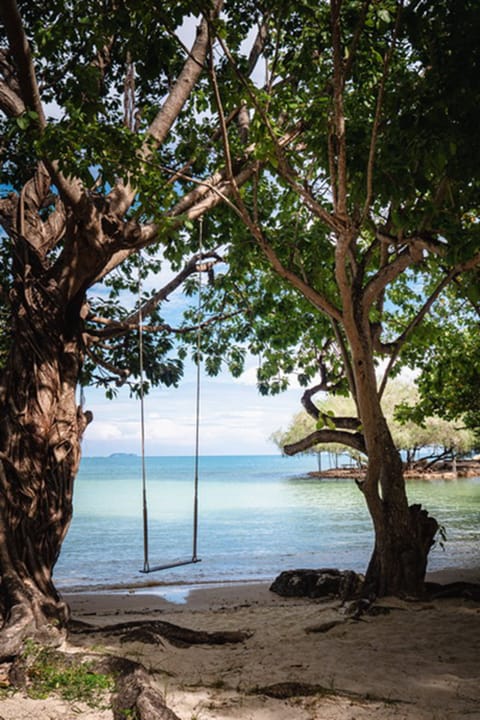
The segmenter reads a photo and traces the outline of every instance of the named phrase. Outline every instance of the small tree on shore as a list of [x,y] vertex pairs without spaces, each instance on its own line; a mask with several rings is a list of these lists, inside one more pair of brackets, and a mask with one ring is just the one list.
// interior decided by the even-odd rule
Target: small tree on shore
[[[325,318],[324,336],[313,346],[298,345],[299,356],[317,356],[321,379],[303,398],[316,420],[317,428],[307,437],[284,449],[291,454],[325,443],[340,443],[368,455],[367,477],[361,486],[375,529],[375,547],[366,575],[366,588],[376,594],[422,594],[428,555],[438,526],[418,505],[408,505],[401,459],[382,410],[381,399],[389,376],[395,373],[401,352],[420,329],[422,322],[448,285],[480,264],[477,223],[479,146],[473,120],[479,98],[480,56],[474,34],[479,18],[471,2],[451,3],[347,2],[332,0],[328,3],[306,2],[287,13],[282,3],[273,6],[269,18],[271,43],[267,46],[268,82],[260,91],[247,82],[228,48],[228,33],[221,41],[223,52],[238,79],[238,92],[250,108],[258,156],[267,161],[271,170],[248,193],[233,186],[232,204],[252,239],[246,236],[240,253],[233,254],[231,270],[252,280],[248,268],[266,266],[310,305],[311,316]],[[311,397],[320,390],[328,391],[340,383],[336,372],[339,367],[356,407],[353,416],[329,417],[313,406]],[[259,370],[260,387],[279,384],[271,355]],[[306,317],[296,312],[283,321],[278,311],[276,321],[291,336]],[[231,157],[235,146],[225,122],[220,121],[226,158]],[[286,146],[279,141],[285,126],[299,130],[298,140]],[[218,92],[216,97],[219,115],[227,120],[231,100]],[[383,379],[377,382],[376,366],[387,359]],[[275,318],[275,296],[268,307]],[[469,47],[469,67],[462,61]],[[296,351],[288,350],[290,367]]]
[[[222,2],[201,3],[194,42],[187,47],[179,31],[193,9],[190,3],[51,1],[45,8],[32,0],[2,0],[0,62],[2,193],[2,361],[0,440],[0,611],[5,623],[0,638],[3,656],[15,653],[25,635],[56,636],[65,625],[69,612],[52,583],[52,572],[71,519],[73,485],[80,458],[81,438],[91,416],[75,398],[79,381],[100,365],[110,377],[138,379],[138,361],[130,337],[140,317],[150,319],[146,374],[151,382],[177,382],[182,366],[171,354],[171,330],[158,309],[162,301],[205,263],[227,260],[230,278],[212,288],[206,307],[227,315],[226,301],[240,306],[246,317],[205,339],[203,350],[210,352],[209,371],[216,372],[226,349],[236,374],[241,367],[241,352],[232,349],[232,336],[261,353],[260,391],[283,388],[291,368],[298,368],[303,385],[311,381],[313,369],[327,369],[322,384],[348,386],[356,403],[356,416],[337,418],[311,435],[310,442],[340,442],[368,454],[370,467],[363,488],[377,539],[366,579],[372,592],[420,594],[436,523],[417,507],[409,508],[399,458],[381,408],[382,385],[375,380],[376,355],[388,356],[390,373],[401,349],[449,282],[478,264],[476,215],[470,211],[477,198],[478,148],[472,140],[477,137],[478,79],[477,15],[468,2],[458,4],[453,18],[448,1],[408,6],[396,2],[267,3],[229,3],[221,16]],[[124,290],[138,290],[139,251],[151,268],[166,257],[177,273],[172,281],[149,292],[128,310],[119,307]],[[385,330],[390,288],[397,288],[407,311],[403,325]],[[197,233],[190,235],[191,223],[209,212],[204,251],[198,252]],[[267,66],[266,78],[251,80],[260,56]],[[409,301],[420,284],[421,304],[409,313]],[[95,301],[87,296],[103,282],[109,288]],[[245,53],[242,42],[253,26],[258,32]],[[469,67],[463,67],[464,47],[469,47]]]
[[[477,445],[475,434],[464,427],[457,421],[450,421],[437,417],[424,418],[420,424],[410,420],[397,419],[397,408],[407,402],[414,402],[419,395],[415,385],[393,380],[388,386],[382,400],[382,408],[396,447],[404,455],[404,467],[409,470],[414,463],[422,457],[431,465],[442,459],[453,460],[455,456],[469,454]],[[272,435],[272,439],[278,447],[282,449],[297,446],[316,431],[317,413],[313,416],[304,410],[294,416],[286,431],[279,430]],[[318,404],[317,411],[324,415],[326,423],[333,422],[335,418],[344,415],[352,415],[355,411],[354,401],[348,397],[331,397]],[[363,463],[366,458],[341,445],[320,444],[312,448],[308,447],[305,452],[319,452],[323,449],[338,454],[347,453],[357,460],[363,457]]]

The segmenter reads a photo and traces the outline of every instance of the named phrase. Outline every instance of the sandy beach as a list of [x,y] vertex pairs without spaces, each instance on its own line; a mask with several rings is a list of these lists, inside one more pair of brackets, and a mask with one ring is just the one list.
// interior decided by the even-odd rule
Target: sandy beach
[[[125,656],[145,665],[150,671],[168,706],[181,720],[389,720],[435,720],[480,719],[480,603],[467,599],[445,599],[428,602],[409,602],[388,597],[377,603],[375,612],[353,620],[339,601],[323,601],[280,597],[270,592],[266,583],[248,585],[228,585],[205,587],[159,587],[157,593],[138,591],[67,595],[75,619],[102,628],[94,634],[72,633],[64,649],[73,652],[87,651]],[[52,697],[35,701],[17,692],[0,700],[1,720],[72,720],[79,717],[86,720],[113,720],[111,708],[92,708]],[[128,632],[109,634],[108,625],[134,620],[156,620],[199,631],[244,631],[243,641],[221,644],[182,645],[165,639],[159,642],[143,641],[130,637]],[[480,583],[480,572],[451,570],[429,576],[435,583],[462,580]]]

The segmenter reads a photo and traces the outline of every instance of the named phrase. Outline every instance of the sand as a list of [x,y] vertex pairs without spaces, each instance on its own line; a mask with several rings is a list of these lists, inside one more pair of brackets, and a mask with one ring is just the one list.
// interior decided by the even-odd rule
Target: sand
[[[228,585],[210,587],[158,588],[158,594],[137,591],[67,595],[75,618],[103,627],[126,620],[155,619],[198,630],[248,630],[251,636],[237,644],[178,647],[167,641],[155,645],[138,642],[123,642],[109,634],[71,636],[66,647],[74,652],[86,649],[130,657],[151,669],[169,707],[183,720],[459,720],[480,720],[480,604],[466,599],[447,599],[430,602],[408,602],[388,597],[378,603],[386,613],[352,620],[338,602],[282,598],[270,592],[266,584]],[[18,693],[0,701],[0,720],[113,720],[112,711],[71,704],[54,697],[33,701]],[[432,576],[435,581],[467,580],[480,583],[480,571],[452,571]],[[297,683],[292,698],[267,697],[265,687]],[[311,631],[328,622],[333,624],[327,632]]]

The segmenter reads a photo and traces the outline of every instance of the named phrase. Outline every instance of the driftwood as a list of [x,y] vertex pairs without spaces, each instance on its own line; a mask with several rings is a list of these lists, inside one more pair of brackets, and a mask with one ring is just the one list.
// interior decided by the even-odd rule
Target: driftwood
[[199,644],[214,645],[220,645],[232,643],[241,643],[248,639],[253,633],[249,631],[220,631],[210,632],[194,630],[163,621],[132,621],[104,626],[97,626],[85,623],[73,622],[69,624],[69,631],[74,634],[98,634],[120,636],[121,642],[137,642],[162,645],[164,639],[178,647],[184,648]]

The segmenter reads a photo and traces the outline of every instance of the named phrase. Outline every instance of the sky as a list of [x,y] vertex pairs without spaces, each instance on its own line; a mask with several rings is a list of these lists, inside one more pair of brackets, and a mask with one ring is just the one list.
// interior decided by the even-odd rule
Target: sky
[[[257,392],[255,376],[256,367],[252,364],[239,379],[233,379],[226,373],[216,378],[200,375],[200,417],[199,450],[201,455],[276,454],[280,451],[269,438],[274,431],[287,427],[293,415],[301,409],[300,401],[302,390],[296,386],[275,397],[263,397]],[[145,397],[145,453],[150,456],[173,455],[193,455],[195,451],[196,372],[190,369],[178,388],[158,388]],[[86,388],[85,392],[85,408],[93,412],[94,420],[87,428],[83,442],[83,455],[88,456],[105,456],[119,452],[141,454],[141,440],[140,401],[130,397],[126,388],[113,400],[107,400],[102,390]]]

